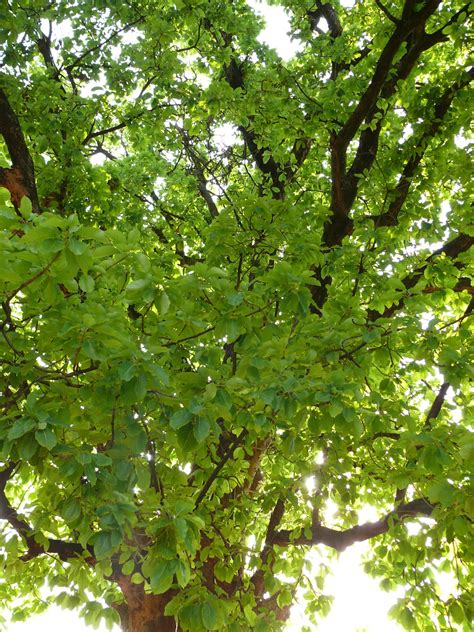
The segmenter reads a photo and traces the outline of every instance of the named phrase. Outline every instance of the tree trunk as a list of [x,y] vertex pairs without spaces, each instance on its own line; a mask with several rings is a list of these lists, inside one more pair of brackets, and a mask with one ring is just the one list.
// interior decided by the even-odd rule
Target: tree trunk
[[180,632],[181,628],[177,624],[174,617],[165,616],[164,611],[167,604],[176,593],[171,591],[161,595],[154,595],[145,593],[142,585],[136,585],[131,583],[129,577],[120,579],[119,584],[126,602],[115,607],[119,613],[121,620],[121,627],[124,632]]

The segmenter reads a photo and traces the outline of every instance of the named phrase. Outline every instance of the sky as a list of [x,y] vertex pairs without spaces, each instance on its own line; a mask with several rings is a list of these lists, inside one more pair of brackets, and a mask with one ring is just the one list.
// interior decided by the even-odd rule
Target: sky
[[[387,612],[397,599],[397,594],[380,591],[377,582],[366,575],[361,567],[362,557],[368,546],[365,542],[353,546],[341,553],[338,560],[331,565],[332,575],[327,579],[324,593],[334,595],[332,612],[317,628],[317,632],[400,632],[402,628],[387,618]],[[276,49],[283,59],[287,60],[297,51],[298,43],[288,37],[289,20],[282,7],[269,6],[257,0],[247,0],[254,10],[265,17],[266,26],[260,35],[261,40]],[[58,607],[51,607],[45,614],[30,619],[25,623],[9,624],[8,632],[74,632],[88,632],[93,629],[85,624],[74,611],[63,610]],[[291,618],[287,628],[288,632],[300,632],[303,625],[308,624],[301,605],[295,605],[292,610]],[[353,0],[346,0],[341,3],[347,7],[353,4]],[[101,625],[98,632],[105,632],[106,627]],[[318,560],[314,560],[316,574]]]

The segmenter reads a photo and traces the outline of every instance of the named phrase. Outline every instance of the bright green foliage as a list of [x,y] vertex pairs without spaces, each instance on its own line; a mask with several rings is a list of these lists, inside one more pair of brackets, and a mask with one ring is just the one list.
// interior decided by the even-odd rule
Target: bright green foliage
[[[407,630],[469,629],[473,606],[468,594],[474,505],[468,478],[474,455],[469,381],[472,377],[472,215],[468,200],[469,50],[469,5],[457,0],[357,1],[352,8],[310,0],[272,2],[286,7],[300,51],[288,62],[256,39],[263,24],[244,0],[13,1],[0,5],[2,71],[0,75],[0,183],[11,166],[19,169],[27,192],[20,201],[0,187],[0,410],[0,499],[1,603],[16,603],[15,618],[25,617],[47,606],[38,588],[45,580],[62,606],[79,607],[87,622],[117,621],[122,586],[161,595],[183,630],[279,630],[297,593],[303,591],[311,618],[317,622],[331,607],[323,585],[329,566],[312,567],[306,558],[312,547],[327,548],[329,558],[355,541],[373,538],[367,571],[383,579],[384,589],[407,589],[392,613]],[[440,571],[454,574],[457,590],[442,601],[436,579]],[[359,513],[368,505],[380,514],[381,523],[365,524]],[[10,111],[27,143],[13,142]],[[408,535],[405,520],[419,520],[418,535]],[[27,164],[32,156],[37,195]],[[329,522],[327,509],[338,508]]]

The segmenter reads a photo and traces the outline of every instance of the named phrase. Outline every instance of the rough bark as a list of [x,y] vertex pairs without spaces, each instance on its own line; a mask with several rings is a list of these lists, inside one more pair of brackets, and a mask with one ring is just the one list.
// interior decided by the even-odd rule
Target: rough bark
[[125,600],[124,603],[116,605],[115,608],[119,614],[121,619],[121,627],[124,632],[180,632],[181,628],[177,624],[174,617],[166,616],[164,613],[166,605],[174,595],[175,591],[169,591],[161,595],[146,594],[142,584],[137,585],[132,583],[128,577],[122,577],[118,582]]

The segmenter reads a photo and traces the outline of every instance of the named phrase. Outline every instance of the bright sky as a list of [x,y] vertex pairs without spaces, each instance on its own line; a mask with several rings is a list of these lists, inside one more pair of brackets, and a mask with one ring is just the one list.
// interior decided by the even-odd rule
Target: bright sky
[[[318,632],[399,632],[403,629],[387,618],[387,612],[396,600],[397,595],[384,593],[378,587],[378,583],[367,576],[361,568],[362,555],[367,549],[367,544],[357,544],[345,551],[332,566],[333,575],[327,580],[324,592],[335,597],[331,614],[317,627]],[[260,35],[261,40],[276,49],[283,59],[288,59],[297,51],[298,43],[288,38],[289,22],[284,10],[280,7],[269,6],[257,0],[248,0],[249,4],[266,19],[267,25]],[[45,614],[31,618],[28,622],[9,625],[8,632],[57,632],[65,630],[69,632],[88,632],[94,628],[86,626],[76,613],[56,607],[51,607]],[[288,628],[288,632],[300,632],[303,625],[308,625],[302,606],[294,606]],[[353,0],[346,0],[341,3],[347,7],[353,4]],[[98,631],[105,632],[105,626],[101,626]],[[317,562],[315,558],[315,576],[317,573]]]

